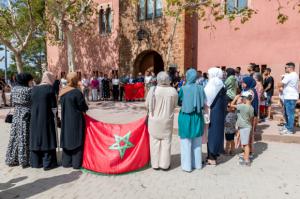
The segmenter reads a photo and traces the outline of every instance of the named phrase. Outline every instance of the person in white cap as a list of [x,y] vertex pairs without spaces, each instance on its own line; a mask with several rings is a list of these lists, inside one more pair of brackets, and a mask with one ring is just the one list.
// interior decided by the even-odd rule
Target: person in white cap
[[242,93],[241,97],[242,99],[241,104],[236,104],[236,103],[239,98],[239,96],[238,95],[232,103],[232,107],[236,108],[237,112],[238,119],[237,120],[237,125],[240,137],[240,141],[244,151],[243,156],[240,161],[240,165],[245,166],[250,166],[251,164],[249,156],[250,154],[250,135],[252,127],[252,123],[254,116],[254,109],[251,104],[253,98],[252,94],[253,95],[250,91],[246,91]]

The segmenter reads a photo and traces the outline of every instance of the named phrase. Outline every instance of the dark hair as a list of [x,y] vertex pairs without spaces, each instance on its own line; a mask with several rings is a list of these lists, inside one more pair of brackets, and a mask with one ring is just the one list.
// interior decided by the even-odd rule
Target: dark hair
[[208,73],[203,73],[203,77],[204,79],[208,79]]
[[289,67],[295,68],[295,64],[292,62],[290,62],[285,65]]
[[272,70],[270,69],[272,68],[266,68],[266,72],[267,70],[270,74]]
[[32,79],[33,81],[33,76],[31,74],[27,73],[21,73],[17,75],[16,78],[17,83],[19,86],[23,86],[28,87],[29,85],[29,83]]
[[223,71],[225,71],[226,70],[226,66],[222,66],[221,69]]
[[241,67],[236,67],[236,69],[241,70]]

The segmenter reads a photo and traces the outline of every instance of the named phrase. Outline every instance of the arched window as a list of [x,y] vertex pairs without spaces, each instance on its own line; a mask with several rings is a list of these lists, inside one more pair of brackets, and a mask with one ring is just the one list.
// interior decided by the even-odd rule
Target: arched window
[[106,21],[107,26],[107,30],[106,33],[111,33],[112,31],[112,12],[110,7],[109,6],[106,10],[106,17],[107,23]]
[[101,9],[99,13],[99,30],[100,34],[105,34],[106,32],[106,18],[105,13],[103,9]]
[[141,20],[153,19],[156,17],[161,17],[162,15],[162,0],[139,0],[138,9],[138,19]]

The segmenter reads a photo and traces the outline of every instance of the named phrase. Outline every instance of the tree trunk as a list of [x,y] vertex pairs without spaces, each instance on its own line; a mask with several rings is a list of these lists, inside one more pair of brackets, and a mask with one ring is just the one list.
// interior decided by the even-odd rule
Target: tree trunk
[[67,47],[67,56],[69,72],[74,72],[75,70],[75,63],[74,46],[74,40],[72,31],[68,30],[64,33],[66,33]]
[[172,53],[172,47],[175,34],[176,29],[179,19],[179,9],[176,14],[176,16],[175,21],[173,25],[172,30],[169,41],[168,42],[167,54],[166,65],[165,67],[168,67],[170,63],[169,64],[170,60],[170,57]]
[[17,72],[20,73],[24,72],[23,71],[23,67],[22,54],[20,53],[15,53],[14,56],[15,54],[15,59],[17,68]]

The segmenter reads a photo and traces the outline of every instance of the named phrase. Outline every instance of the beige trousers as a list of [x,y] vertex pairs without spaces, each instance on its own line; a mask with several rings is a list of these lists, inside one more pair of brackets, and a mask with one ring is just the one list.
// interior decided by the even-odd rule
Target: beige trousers
[[171,159],[171,138],[165,139],[157,139],[153,137],[150,134],[150,146],[151,164],[152,168],[156,168],[167,169],[170,167]]

